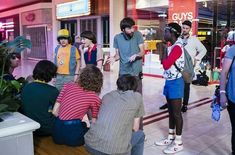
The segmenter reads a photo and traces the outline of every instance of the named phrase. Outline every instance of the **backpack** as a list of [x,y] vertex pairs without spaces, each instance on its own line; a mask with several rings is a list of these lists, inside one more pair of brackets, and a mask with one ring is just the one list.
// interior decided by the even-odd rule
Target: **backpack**
[[191,57],[185,47],[187,43],[185,43],[183,44],[179,42],[182,46],[184,51],[183,50],[184,54],[184,67],[185,68],[181,69],[175,64],[177,63],[174,63],[175,68],[181,73],[183,78],[186,84],[187,83],[191,83],[195,74],[194,72],[194,68],[193,61]]
[[201,73],[196,75],[197,79],[192,81],[192,84],[202,86],[208,86],[209,78],[206,74],[206,71],[201,72],[203,71],[198,71]]

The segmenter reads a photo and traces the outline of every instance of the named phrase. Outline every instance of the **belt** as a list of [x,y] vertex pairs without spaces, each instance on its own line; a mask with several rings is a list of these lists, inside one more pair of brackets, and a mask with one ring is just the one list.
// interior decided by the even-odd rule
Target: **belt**
[[66,125],[79,124],[81,123],[81,120],[77,119],[75,120],[61,120],[65,126]]

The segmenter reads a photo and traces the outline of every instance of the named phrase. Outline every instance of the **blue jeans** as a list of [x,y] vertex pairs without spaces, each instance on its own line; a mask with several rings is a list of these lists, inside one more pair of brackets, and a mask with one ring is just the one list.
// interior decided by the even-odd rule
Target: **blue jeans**
[[142,130],[138,130],[140,131],[134,132],[132,133],[132,137],[131,141],[132,147],[131,151],[131,155],[143,155],[144,147],[145,134],[144,133]]
[[[144,145],[145,134],[144,133],[142,130],[138,130],[140,131],[134,132],[132,134],[131,143],[132,147],[131,152],[123,153],[120,154],[116,153],[114,154],[117,155],[143,155]],[[87,145],[85,145],[86,149],[93,155],[110,155],[99,151],[92,148]]]
[[74,80],[74,76],[70,75],[65,75],[57,74],[56,79],[55,87],[60,91],[65,83],[73,82]]
[[53,141],[57,144],[63,144],[71,146],[79,146],[84,145],[84,136],[88,129],[85,122],[83,122],[77,119],[75,120],[61,120],[58,118],[56,118],[52,134]]

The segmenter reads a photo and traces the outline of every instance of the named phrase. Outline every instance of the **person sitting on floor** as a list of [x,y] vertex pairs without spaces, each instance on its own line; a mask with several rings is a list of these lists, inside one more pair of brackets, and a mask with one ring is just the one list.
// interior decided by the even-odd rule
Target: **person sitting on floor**
[[47,60],[40,60],[36,65],[33,71],[33,79],[35,79],[33,82],[26,84],[22,91],[21,95],[22,103],[21,110],[23,114],[36,121],[41,125],[40,129],[36,130],[34,133],[37,135],[51,135],[52,131],[52,127],[54,123],[55,119],[54,115],[50,112],[52,112],[52,108],[54,104],[59,93],[59,92],[55,87],[48,84],[56,75],[57,67],[51,62]]
[[136,77],[128,74],[119,77],[117,81],[117,85],[118,89],[111,92],[105,95],[102,99],[102,104],[98,116],[98,118],[95,124],[93,124],[85,136],[85,146],[90,153],[94,155],[122,154],[143,155],[144,143],[145,136],[143,131],[139,129],[139,125],[140,119],[144,114],[144,109],[143,100],[141,94],[137,92],[138,83]]
[[93,65],[87,65],[81,72],[78,79],[75,83],[69,83],[65,84],[57,99],[56,103],[53,109],[53,114],[57,117],[54,128],[52,136],[55,143],[60,144],[65,144],[71,146],[79,146],[84,144],[84,136],[88,129],[86,123],[81,121],[90,109],[91,110],[92,116],[92,124],[96,121],[101,102],[101,100],[98,95],[101,91],[103,83],[103,76],[101,72],[98,68]]

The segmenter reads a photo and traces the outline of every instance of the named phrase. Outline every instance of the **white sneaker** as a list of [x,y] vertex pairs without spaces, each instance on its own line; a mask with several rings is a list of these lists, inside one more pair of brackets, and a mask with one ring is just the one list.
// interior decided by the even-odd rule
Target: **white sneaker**
[[159,141],[155,141],[154,144],[158,146],[166,146],[170,145],[173,141],[175,139],[171,139],[165,138],[167,139],[163,139]]
[[165,149],[162,151],[166,154],[173,154],[183,150],[183,143],[179,144],[177,144],[174,142]]

